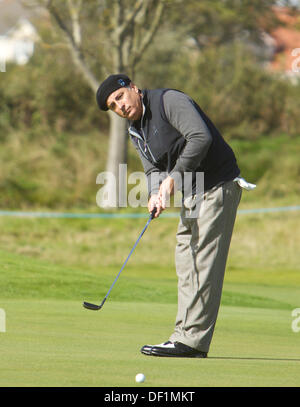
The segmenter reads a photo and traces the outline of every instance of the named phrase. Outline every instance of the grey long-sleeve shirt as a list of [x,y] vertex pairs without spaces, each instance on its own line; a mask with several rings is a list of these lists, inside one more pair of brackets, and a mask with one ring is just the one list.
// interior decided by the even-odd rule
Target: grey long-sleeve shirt
[[156,173],[161,174],[160,181],[169,174],[172,177],[176,180],[176,175],[195,170],[200,164],[206,155],[212,141],[212,137],[204,121],[194,106],[191,98],[187,95],[181,92],[174,90],[168,90],[163,96],[163,103],[166,116],[170,124],[180,132],[186,141],[185,147],[179,156],[173,169],[170,174],[161,173],[152,163],[146,159],[144,155],[137,149],[143,165],[145,173],[148,179],[149,192],[149,196],[158,192],[159,188],[159,182],[157,177],[157,182],[150,182],[151,174]]

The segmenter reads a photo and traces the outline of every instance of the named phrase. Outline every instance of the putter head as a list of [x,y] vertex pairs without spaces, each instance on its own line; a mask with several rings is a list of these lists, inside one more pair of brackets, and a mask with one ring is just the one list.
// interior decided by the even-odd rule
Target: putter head
[[83,306],[87,309],[97,311],[95,310],[100,310],[102,307],[106,299],[107,298],[105,298],[100,305],[97,305],[86,302],[83,302]]
[[83,302],[83,306],[88,309],[93,310],[98,310],[102,307],[100,306],[86,302]]

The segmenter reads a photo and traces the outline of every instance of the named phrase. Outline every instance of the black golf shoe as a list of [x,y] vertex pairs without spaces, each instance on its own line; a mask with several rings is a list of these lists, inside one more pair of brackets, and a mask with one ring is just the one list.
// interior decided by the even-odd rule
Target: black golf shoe
[[207,358],[207,352],[203,352],[190,347],[180,342],[174,342],[168,341],[158,345],[146,345],[141,348],[141,353],[152,356],[169,357],[178,357],[199,358]]

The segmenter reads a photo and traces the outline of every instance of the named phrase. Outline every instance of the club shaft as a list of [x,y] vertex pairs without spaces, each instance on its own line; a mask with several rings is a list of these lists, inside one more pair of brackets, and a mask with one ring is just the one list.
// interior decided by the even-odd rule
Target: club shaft
[[138,238],[134,245],[125,261],[117,275],[115,279],[107,293],[103,300],[102,304],[103,304],[109,295],[111,291],[119,277],[121,273],[128,261],[135,248],[139,242],[141,238],[146,230],[149,224],[153,218],[154,217],[150,216],[144,228]]

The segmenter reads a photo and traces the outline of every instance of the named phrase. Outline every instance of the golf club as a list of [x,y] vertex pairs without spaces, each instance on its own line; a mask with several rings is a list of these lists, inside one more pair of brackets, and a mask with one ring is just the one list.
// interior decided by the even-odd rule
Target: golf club
[[141,238],[148,226],[152,219],[153,219],[157,209],[156,206],[152,211],[147,222],[145,226],[134,245],[120,270],[110,288],[100,305],[92,304],[87,302],[83,302],[83,306],[88,309],[93,310],[100,310],[103,306],[112,289],[119,277],[126,264],[134,250]]

